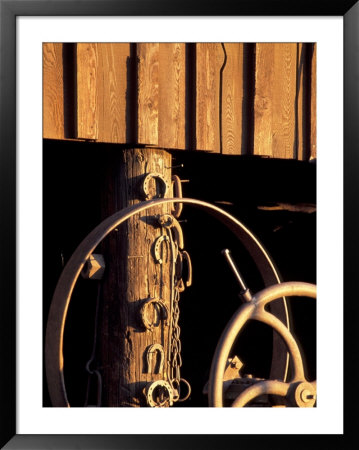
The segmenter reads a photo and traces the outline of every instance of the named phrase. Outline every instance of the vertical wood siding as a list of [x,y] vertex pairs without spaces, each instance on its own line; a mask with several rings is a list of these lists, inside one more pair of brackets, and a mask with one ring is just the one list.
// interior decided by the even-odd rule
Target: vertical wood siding
[[297,145],[295,133],[296,126],[297,64],[297,44],[282,44],[279,48],[278,44],[256,44],[255,86],[254,113],[254,154],[283,158],[295,158],[297,151]]
[[63,75],[63,45],[58,43],[45,43],[43,46],[43,133],[44,137],[49,137],[55,139],[60,139],[64,138],[64,107],[63,88],[64,84]]
[[225,45],[225,50],[226,64],[223,68],[222,74],[221,109],[222,125],[221,123],[222,147],[220,150],[226,154],[237,154],[242,149],[242,136],[243,132],[242,115],[244,97],[243,74],[244,67],[243,60],[243,44],[234,43]]
[[[64,44],[43,44],[43,103],[44,109],[43,138],[91,140],[100,142],[141,144],[171,149],[198,150],[227,154],[250,154],[270,157],[306,160],[316,156],[316,45],[308,43],[199,43],[195,44],[175,43],[74,43],[74,59],[71,64],[65,58]],[[74,101],[69,101],[67,92],[74,92]]]
[[90,44],[77,44],[77,65],[76,69],[77,77],[77,133],[76,138],[83,139],[97,140],[101,142],[126,142],[126,106],[127,84],[127,61],[130,55],[130,44]]
[[174,44],[170,43],[161,43],[159,46],[159,106],[158,129],[158,145],[165,148],[178,148],[182,149],[186,148],[186,82],[186,45],[179,43]]
[[309,69],[311,73],[310,80],[310,94],[311,98],[310,105],[311,118],[310,141],[310,153],[313,158],[315,158],[317,153],[316,142],[316,107],[317,109],[316,98],[317,94],[316,93],[317,80],[316,71],[316,67],[317,49],[316,45],[312,45],[310,49],[310,57],[311,65]]
[[137,124],[138,128],[137,133],[138,139],[138,143],[158,146],[158,127],[159,105],[159,43],[145,43],[137,45],[137,117],[138,121]]

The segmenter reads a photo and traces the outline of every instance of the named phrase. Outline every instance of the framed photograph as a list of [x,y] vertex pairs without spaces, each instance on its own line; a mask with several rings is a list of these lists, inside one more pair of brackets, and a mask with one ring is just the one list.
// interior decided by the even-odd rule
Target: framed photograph
[[356,48],[359,10],[356,0],[320,5],[258,1],[234,6],[225,1],[220,4],[152,1],[25,2],[1,1],[1,230],[1,248],[4,259],[1,272],[1,445],[5,448],[220,448],[231,445],[316,448],[324,441],[327,448],[349,448],[355,418],[345,413],[353,398],[356,347],[355,266],[357,224],[355,182],[358,105],[358,57]]

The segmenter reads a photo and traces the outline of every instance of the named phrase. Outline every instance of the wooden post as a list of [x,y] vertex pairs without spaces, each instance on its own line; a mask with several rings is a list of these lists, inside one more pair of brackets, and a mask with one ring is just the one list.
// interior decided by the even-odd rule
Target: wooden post
[[[146,329],[141,320],[141,307],[146,299],[159,298],[170,311],[171,275],[171,259],[168,245],[164,242],[161,246],[163,263],[156,262],[154,256],[154,244],[163,232],[156,222],[156,215],[170,213],[171,205],[151,209],[130,219],[113,232],[104,240],[102,249],[106,264],[106,271],[103,281],[98,330],[99,335],[98,358],[99,368],[102,378],[102,406],[146,406],[143,390],[149,382],[161,379],[166,381],[169,326],[154,305],[149,305],[147,311],[149,320],[159,324],[151,331]],[[116,149],[110,152],[108,156],[103,196],[103,218],[123,208],[145,200],[142,186],[145,175],[151,173],[162,175],[167,185],[166,197],[172,197],[171,176],[171,155],[164,150],[144,148]],[[162,370],[158,373],[148,373],[149,369],[146,359],[146,353],[152,344],[159,344],[163,346],[165,356]],[[148,196],[163,196],[161,180],[149,177]],[[152,371],[157,372],[160,366],[153,363]]]

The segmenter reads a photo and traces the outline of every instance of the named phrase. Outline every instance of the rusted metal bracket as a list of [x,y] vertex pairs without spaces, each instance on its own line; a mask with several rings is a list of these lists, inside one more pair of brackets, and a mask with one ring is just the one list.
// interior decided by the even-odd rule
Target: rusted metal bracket
[[[243,364],[237,356],[232,357],[234,358],[228,358],[225,370],[223,376],[223,391],[225,396],[227,390],[233,381],[240,378],[240,371],[243,366]],[[208,395],[208,390],[209,382],[207,381],[202,391],[204,395]]]
[[81,272],[81,276],[86,279],[98,280],[102,279],[104,274],[105,268],[105,262],[104,258],[102,254],[98,254],[92,253],[86,261],[86,262]]

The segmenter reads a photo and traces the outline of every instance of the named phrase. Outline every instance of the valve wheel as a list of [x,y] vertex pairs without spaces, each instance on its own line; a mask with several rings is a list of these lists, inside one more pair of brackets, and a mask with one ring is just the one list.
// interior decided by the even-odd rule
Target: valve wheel
[[310,382],[305,379],[303,361],[300,350],[293,336],[282,322],[272,314],[265,310],[265,306],[276,299],[283,297],[298,296],[316,298],[316,286],[310,283],[298,282],[286,282],[271,286],[262,290],[252,297],[250,301],[242,305],[234,314],[224,330],[218,343],[212,362],[210,374],[208,391],[209,399],[209,406],[218,407],[223,407],[223,376],[229,354],[238,335],[248,320],[256,320],[271,326],[282,338],[287,348],[293,364],[293,375],[291,380],[287,382],[276,380],[266,380],[256,382],[242,392],[232,404],[232,407],[243,407],[260,395],[278,395],[286,398],[286,402],[291,406],[302,407],[313,407],[316,401],[316,381]]

